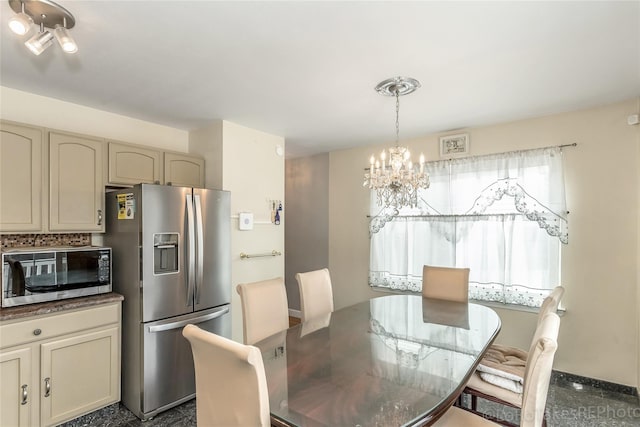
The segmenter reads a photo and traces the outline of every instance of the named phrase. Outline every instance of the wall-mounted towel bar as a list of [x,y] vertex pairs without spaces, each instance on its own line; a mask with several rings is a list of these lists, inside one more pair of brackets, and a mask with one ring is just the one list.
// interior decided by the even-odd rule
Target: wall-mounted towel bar
[[273,250],[272,251],[268,253],[252,254],[240,253],[240,258],[243,259],[254,258],[261,257],[278,256],[282,255],[280,251]]

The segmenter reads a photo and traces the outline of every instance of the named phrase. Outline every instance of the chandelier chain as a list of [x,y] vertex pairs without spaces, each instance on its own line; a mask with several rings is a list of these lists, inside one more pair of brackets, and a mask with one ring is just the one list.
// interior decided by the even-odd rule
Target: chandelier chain
[[396,123],[395,121],[396,129],[396,147],[400,146],[399,145],[399,92],[396,88],[395,92],[396,100]]

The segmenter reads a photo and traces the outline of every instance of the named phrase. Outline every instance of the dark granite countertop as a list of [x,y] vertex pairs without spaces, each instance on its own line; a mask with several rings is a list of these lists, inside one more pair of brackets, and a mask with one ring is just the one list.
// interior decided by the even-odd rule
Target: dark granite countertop
[[94,306],[114,302],[121,301],[125,298],[118,293],[112,292],[111,293],[59,300],[55,301],[4,308],[0,308],[0,321],[17,319],[25,317],[54,313],[69,310]]

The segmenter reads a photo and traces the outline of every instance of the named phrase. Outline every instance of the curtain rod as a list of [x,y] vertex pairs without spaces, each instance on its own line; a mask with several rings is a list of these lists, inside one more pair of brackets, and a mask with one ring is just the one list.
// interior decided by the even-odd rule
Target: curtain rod
[[456,158],[445,158],[437,160],[433,160],[425,163],[429,163],[448,162],[456,160],[460,160],[462,161],[475,158],[487,157],[498,156],[505,154],[511,154],[545,150],[555,148],[575,147],[578,145],[575,141],[574,143],[558,145],[554,146],[550,146],[535,148],[525,149],[509,151],[471,156],[467,156]]
[[[474,218],[487,217],[485,218],[494,217],[507,217],[509,216],[526,217],[526,214],[522,213],[491,213],[487,214],[483,213],[476,213],[474,214],[435,214],[431,215],[427,214],[411,215],[393,215],[393,218],[403,219],[404,218],[413,218],[417,219],[426,218],[453,218],[451,219],[460,218]],[[377,218],[383,215],[367,215],[366,218]],[[555,216],[562,218],[560,215],[554,213]],[[565,211],[567,215],[571,212]]]
[[[560,148],[575,147],[579,144],[575,142],[574,143],[564,144],[554,146],[550,146],[535,148],[518,150],[502,152],[472,156],[459,157],[460,160],[467,159],[476,157],[495,156],[502,154],[523,152],[528,151],[543,150],[551,148]],[[451,161],[455,158],[444,158],[437,160],[432,160],[425,162],[425,164],[429,163],[433,163]],[[371,168],[367,167],[363,169],[368,172]]]

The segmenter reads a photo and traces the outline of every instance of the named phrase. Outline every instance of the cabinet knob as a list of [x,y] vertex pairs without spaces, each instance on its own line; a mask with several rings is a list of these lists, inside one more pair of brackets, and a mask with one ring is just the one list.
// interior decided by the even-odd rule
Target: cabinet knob
[[97,225],[102,225],[103,216],[102,211],[100,208],[98,211],[97,209],[98,216],[98,220]]
[[38,329],[33,330],[33,335],[37,336],[41,334],[42,333],[41,329],[37,328]]
[[45,391],[44,397],[49,397],[50,395],[51,389],[51,385],[50,378],[48,377],[44,379]]
[[21,405],[26,405],[28,402],[28,397],[27,384],[25,384],[21,386],[22,390],[22,396]]

